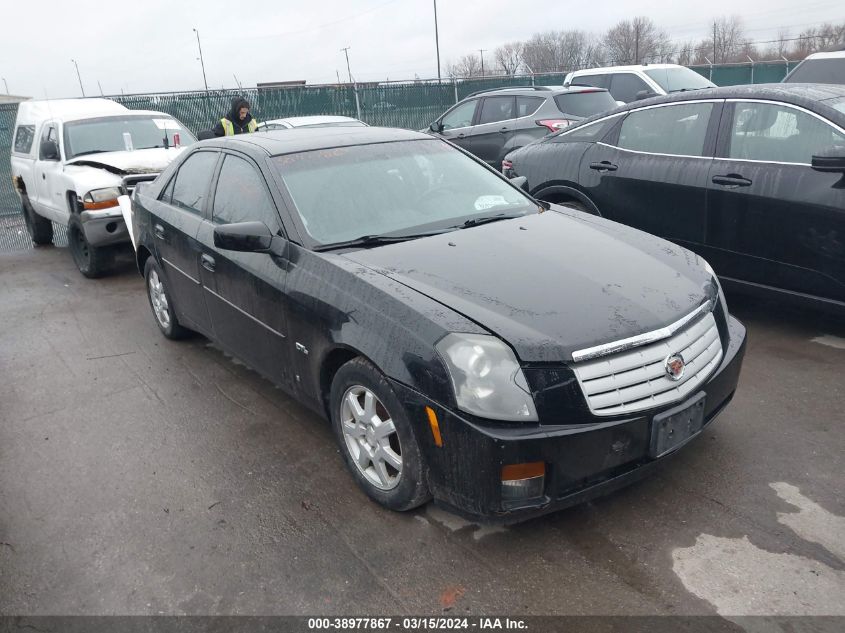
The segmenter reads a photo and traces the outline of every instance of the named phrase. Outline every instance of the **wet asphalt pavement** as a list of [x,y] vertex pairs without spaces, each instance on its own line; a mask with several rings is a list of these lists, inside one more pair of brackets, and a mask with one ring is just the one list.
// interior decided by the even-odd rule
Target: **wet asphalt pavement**
[[649,479],[601,500],[507,529],[475,525],[430,505],[403,515],[384,510],[368,500],[346,472],[328,424],[200,337],[175,344],[159,335],[131,258],[117,274],[95,282],[78,275],[65,248],[0,253],[0,613],[5,614],[473,614],[845,614],[845,433],[845,322],[753,300],[729,297],[730,308],[748,327],[749,343],[739,390],[732,404],[714,425]]

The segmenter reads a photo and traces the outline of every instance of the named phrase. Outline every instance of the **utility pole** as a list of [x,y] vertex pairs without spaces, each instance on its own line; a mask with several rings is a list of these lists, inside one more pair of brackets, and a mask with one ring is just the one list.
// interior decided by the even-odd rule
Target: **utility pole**
[[717,61],[716,53],[717,49],[717,25],[714,19],[713,26],[713,59],[714,65]]
[[481,66],[481,76],[484,77],[484,64],[483,53],[488,49],[479,49],[480,54]]
[[198,44],[199,54],[199,59],[201,62],[201,66],[203,75],[205,90],[207,94],[208,91],[208,87],[205,69],[204,66],[204,61],[201,46],[200,38],[198,30],[195,28],[192,29],[196,34]]
[[349,60],[348,51],[351,47],[347,47],[340,49],[340,50],[345,53],[346,60],[349,78],[349,84],[353,83],[352,78],[350,64]]
[[76,61],[77,60],[71,59],[72,63],[75,65],[78,78],[83,98],[84,97],[85,97],[84,89],[82,84],[81,77],[78,66],[78,65]]
[[434,17],[435,31],[436,47],[437,61],[438,83],[442,82],[441,81],[441,66],[440,62],[439,39],[439,35],[437,17],[437,7],[436,0],[433,0],[434,8]]
[[640,29],[640,25],[639,21],[635,18],[635,59],[634,64],[637,65],[639,64],[639,49]]
[[104,94],[99,80],[97,80],[97,83],[102,97]]

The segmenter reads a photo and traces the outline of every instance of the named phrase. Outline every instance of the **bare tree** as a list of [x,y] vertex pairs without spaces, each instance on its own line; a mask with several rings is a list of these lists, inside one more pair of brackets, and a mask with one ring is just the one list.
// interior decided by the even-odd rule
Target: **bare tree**
[[480,58],[476,55],[464,55],[455,63],[448,63],[446,69],[447,75],[452,78],[467,78],[476,76],[480,76],[481,72]]
[[694,63],[696,55],[695,44],[692,40],[677,44],[676,59],[676,63],[682,65],[690,65]]
[[748,41],[745,37],[741,18],[736,16],[722,17],[714,20],[711,26],[712,33],[708,38],[701,41],[697,52],[696,63],[705,63],[708,57],[712,63],[724,63],[734,61],[747,61],[742,51]]
[[575,30],[549,31],[535,34],[523,44],[522,58],[524,63],[532,72],[539,73],[564,72],[600,63],[602,58],[601,49],[594,37],[584,31]]
[[504,74],[511,76],[516,74],[522,63],[522,54],[523,44],[520,42],[511,42],[503,45],[495,49],[494,54],[496,62],[501,68]]
[[605,34],[604,41],[607,56],[612,64],[638,64],[644,61],[659,60],[666,53],[671,51],[671,44],[667,33],[658,27],[649,17],[637,17],[632,20],[624,20],[618,23]]

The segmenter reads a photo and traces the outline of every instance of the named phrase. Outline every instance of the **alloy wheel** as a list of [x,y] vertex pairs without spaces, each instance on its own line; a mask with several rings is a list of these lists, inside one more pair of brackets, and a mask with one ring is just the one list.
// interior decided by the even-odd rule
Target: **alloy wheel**
[[150,300],[155,315],[162,328],[166,330],[170,327],[171,319],[168,300],[163,283],[161,281],[156,270],[152,270],[149,275],[148,282]]
[[359,471],[370,484],[381,490],[391,490],[399,484],[402,473],[402,454],[398,435],[393,421],[385,406],[372,391],[362,385],[355,385],[346,390],[341,402],[341,427],[346,448]]

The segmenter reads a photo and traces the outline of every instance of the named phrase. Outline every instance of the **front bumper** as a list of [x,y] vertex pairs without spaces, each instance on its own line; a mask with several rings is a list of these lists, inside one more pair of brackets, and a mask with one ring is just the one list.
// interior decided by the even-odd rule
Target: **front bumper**
[[120,207],[113,208],[94,211],[83,211],[79,217],[81,225],[87,241],[92,246],[97,247],[131,241]]
[[[574,505],[621,488],[643,477],[655,466],[677,452],[655,459],[649,457],[652,418],[680,404],[673,404],[635,416],[612,420],[595,418],[595,423],[571,425],[497,425],[470,420],[462,414],[443,407],[405,386],[394,382],[394,389],[406,406],[411,420],[417,422],[416,435],[428,467],[429,488],[436,501],[466,516],[504,522],[516,522]],[[718,368],[693,397],[702,392],[706,394],[703,429],[707,428],[730,401],[735,391],[745,350],[746,335],[744,326],[732,316],[729,321],[729,345]],[[542,461],[546,468],[543,496],[520,504],[503,501],[501,491],[502,466]],[[442,447],[436,446],[427,423],[425,406],[431,406],[437,413],[442,441]]]

